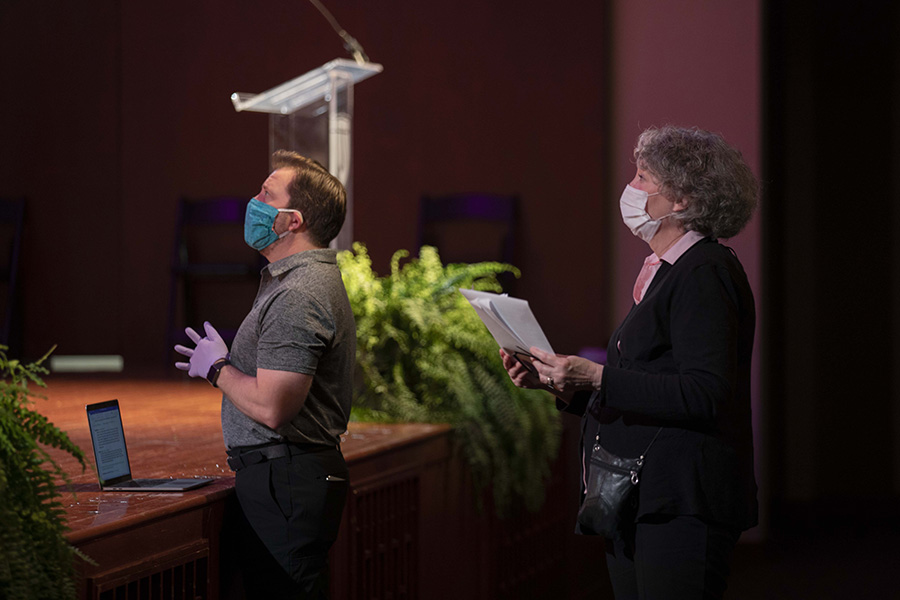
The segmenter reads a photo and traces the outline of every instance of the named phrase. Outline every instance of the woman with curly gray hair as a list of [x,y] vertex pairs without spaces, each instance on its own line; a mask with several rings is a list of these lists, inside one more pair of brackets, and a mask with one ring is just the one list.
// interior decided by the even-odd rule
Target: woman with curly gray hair
[[[755,325],[755,305],[750,285],[735,252],[717,241],[738,234],[750,219],[757,204],[758,187],[754,176],[738,152],[717,135],[697,128],[650,128],[641,134],[635,147],[636,175],[621,195],[620,208],[625,225],[652,249],[634,284],[632,309],[611,337],[605,366],[577,356],[552,355],[532,347],[536,359],[531,370],[501,350],[501,355],[512,380],[521,387],[542,388],[555,394],[560,409],[582,416],[583,433],[582,466],[589,467],[595,447],[624,458],[644,457],[636,499],[606,543],[607,566],[616,599],[720,598],[724,595],[731,554],[741,532],[757,524],[758,509],[754,474],[750,406],[751,359]],[[579,519],[579,533],[592,534],[590,523]]]

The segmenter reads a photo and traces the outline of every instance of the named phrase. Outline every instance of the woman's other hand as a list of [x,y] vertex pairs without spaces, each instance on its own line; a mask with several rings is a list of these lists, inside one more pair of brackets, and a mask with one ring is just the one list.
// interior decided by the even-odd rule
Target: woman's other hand
[[516,357],[501,348],[500,353],[504,367],[507,371],[513,383],[518,387],[530,389],[547,389],[538,378],[537,372],[532,370],[527,367]]
[[537,359],[533,362],[539,381],[545,389],[549,389],[559,396],[567,396],[578,391],[600,389],[602,378],[603,366],[588,359],[573,355],[551,354],[533,346],[529,351]]

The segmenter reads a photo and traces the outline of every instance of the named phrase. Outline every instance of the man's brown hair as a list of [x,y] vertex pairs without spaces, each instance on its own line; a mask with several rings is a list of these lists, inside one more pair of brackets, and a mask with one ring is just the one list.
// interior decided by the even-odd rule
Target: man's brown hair
[[288,188],[290,196],[289,208],[301,211],[311,243],[319,247],[327,247],[340,231],[346,217],[346,190],[339,180],[330,173],[318,161],[303,156],[293,151],[279,150],[273,154],[272,163],[274,169],[288,168],[294,170],[294,176]]

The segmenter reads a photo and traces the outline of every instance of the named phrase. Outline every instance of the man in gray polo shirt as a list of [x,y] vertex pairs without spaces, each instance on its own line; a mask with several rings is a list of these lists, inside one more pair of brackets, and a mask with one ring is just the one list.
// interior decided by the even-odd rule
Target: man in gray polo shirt
[[339,449],[340,436],[346,429],[350,413],[352,376],[356,343],[355,322],[336,262],[336,252],[327,247],[343,225],[347,196],[342,184],[315,161],[283,150],[273,155],[274,170],[266,179],[259,194],[249,202],[245,219],[245,240],[270,262],[262,271],[260,288],[251,310],[237,332],[230,354],[224,341],[209,323],[205,323],[205,338],[189,328],[185,331],[197,347],[176,346],[176,350],[190,359],[175,365],[195,377],[204,377],[223,391],[222,424],[229,465],[236,471],[235,489],[242,511],[254,533],[240,544],[244,583],[251,598],[325,598],[328,594],[328,551],[336,537],[349,486],[347,468]]

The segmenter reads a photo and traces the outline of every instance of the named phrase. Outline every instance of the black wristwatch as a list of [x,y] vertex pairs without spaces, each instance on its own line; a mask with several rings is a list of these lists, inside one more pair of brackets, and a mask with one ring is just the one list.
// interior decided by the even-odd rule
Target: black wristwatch
[[218,387],[217,382],[222,368],[227,365],[231,364],[229,359],[231,355],[227,355],[224,357],[219,359],[212,364],[206,376],[207,380],[215,387]]

